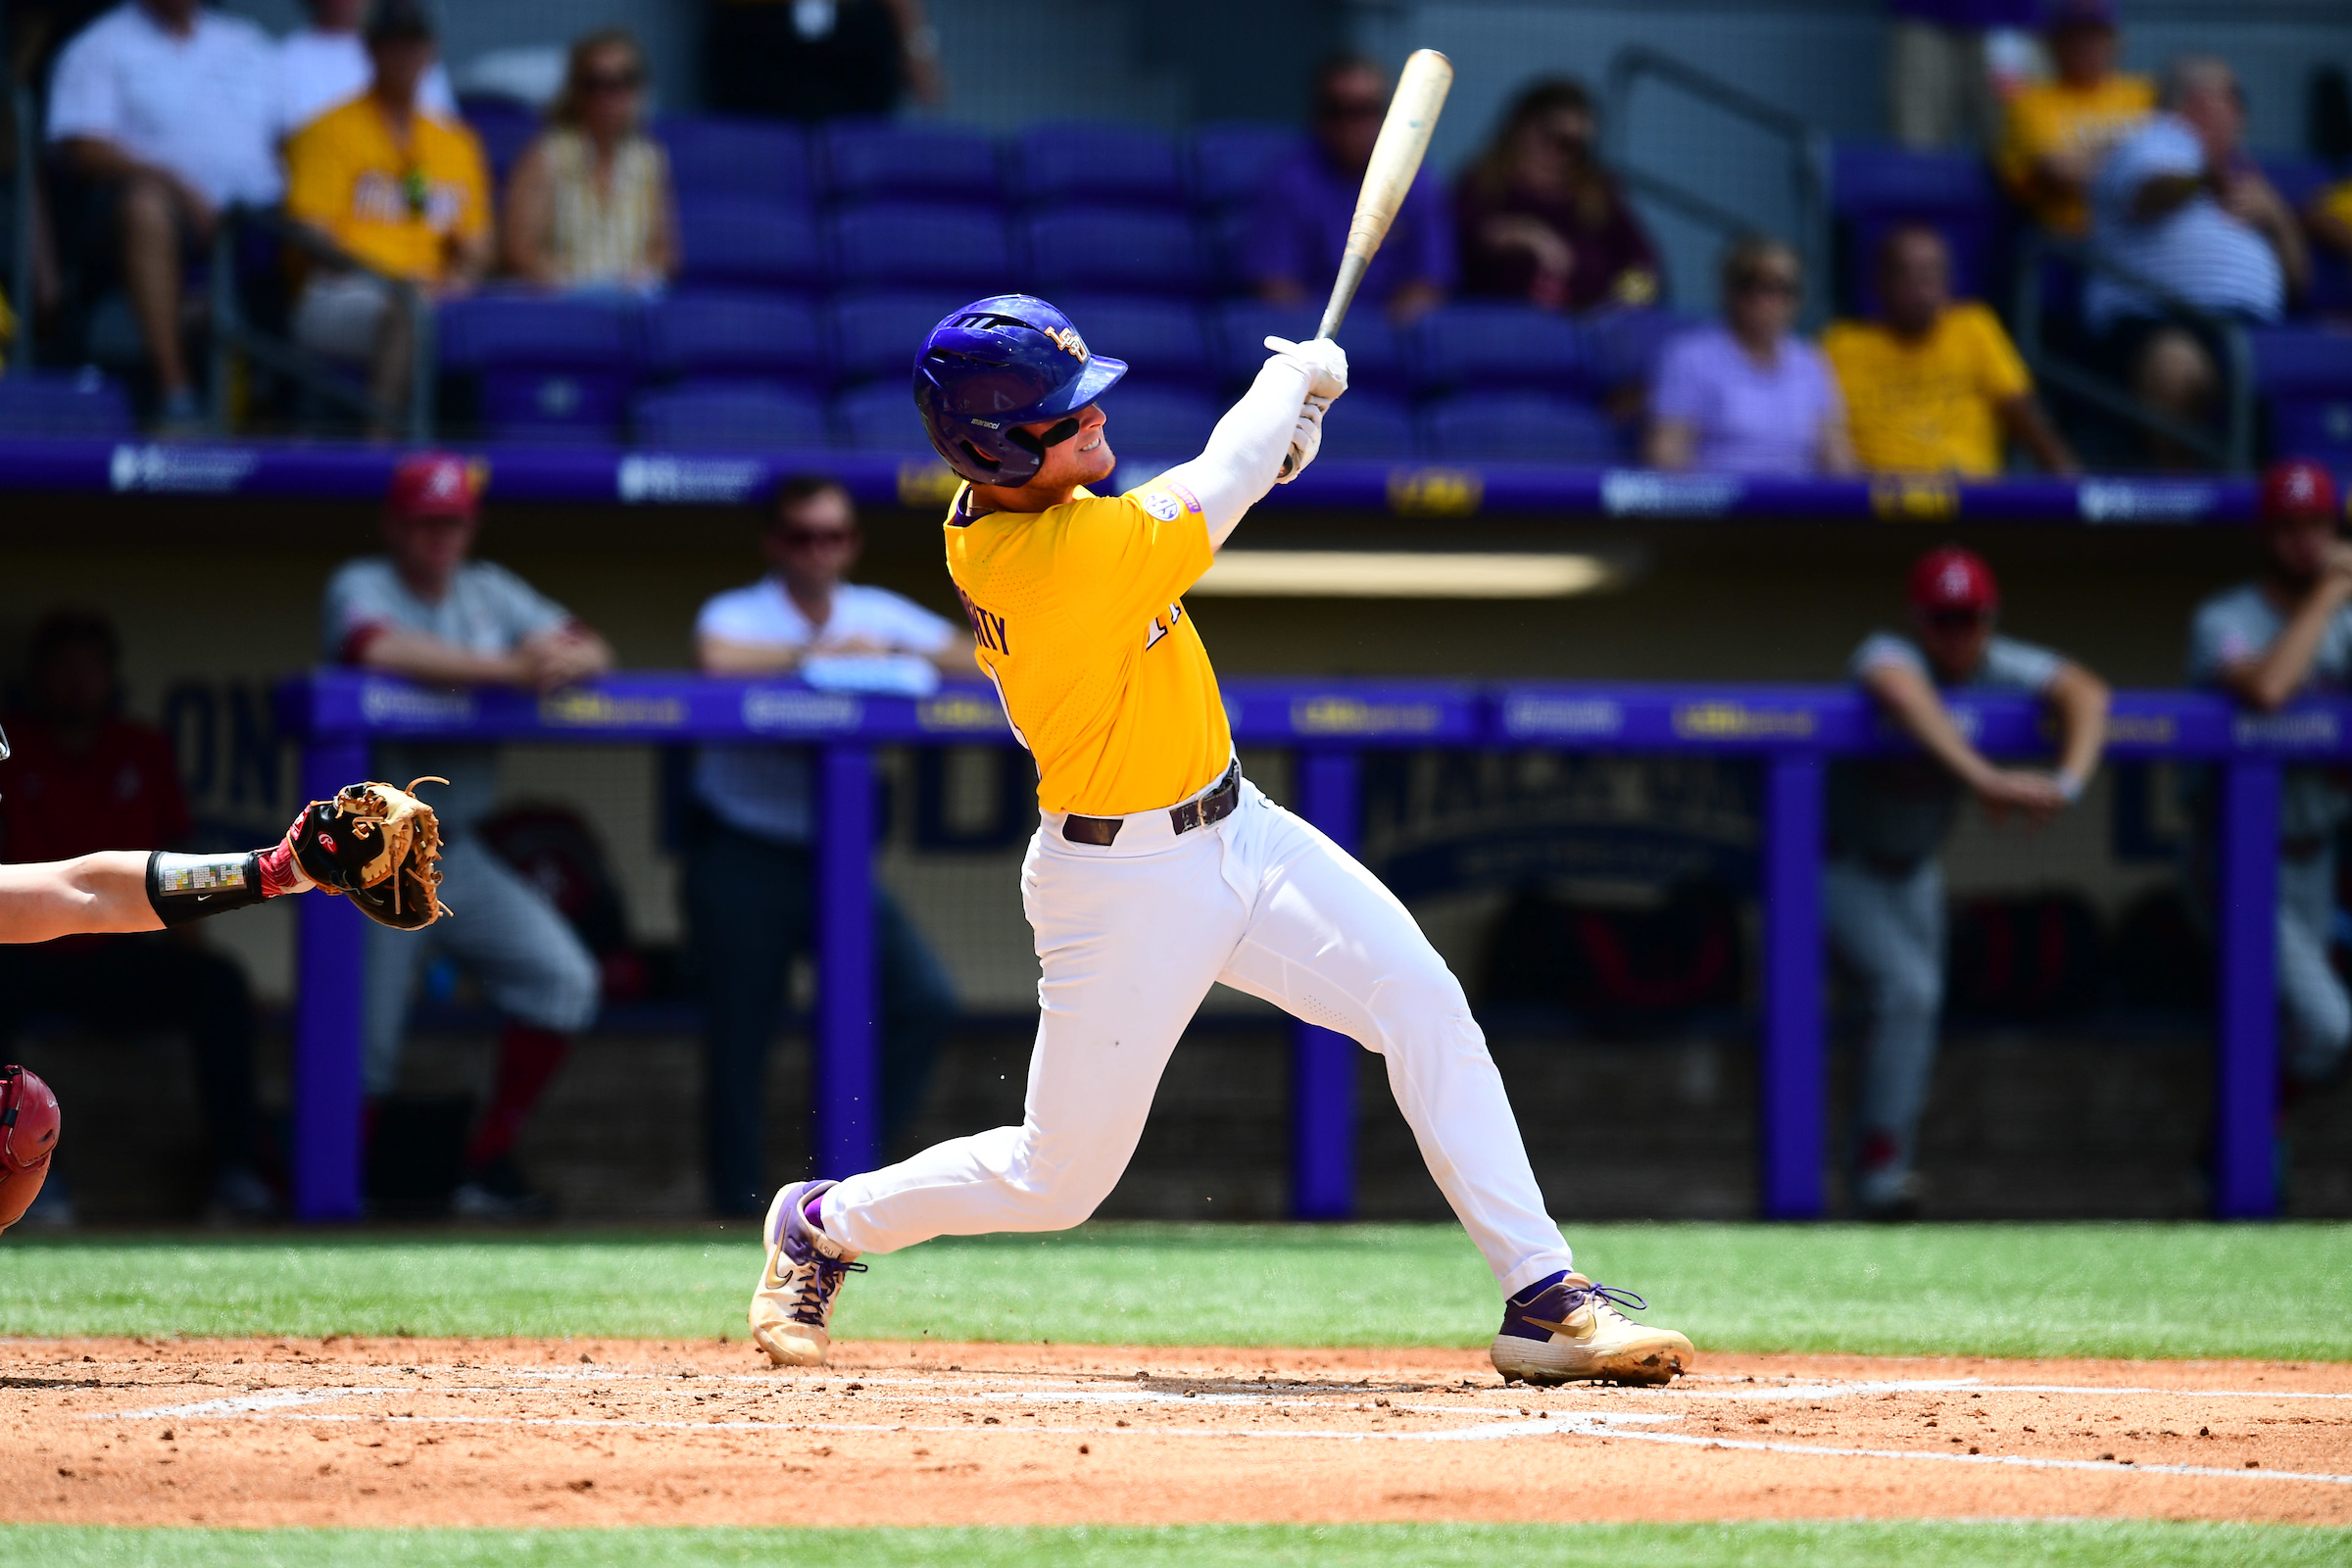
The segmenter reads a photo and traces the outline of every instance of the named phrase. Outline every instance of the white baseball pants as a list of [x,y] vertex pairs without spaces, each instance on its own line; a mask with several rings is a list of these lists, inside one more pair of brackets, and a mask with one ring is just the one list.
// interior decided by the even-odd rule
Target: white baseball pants
[[1348,1036],[1385,1056],[1390,1084],[1431,1172],[1507,1295],[1574,1264],[1560,1231],[1547,1215],[1503,1087],[1460,986],[1400,903],[1345,851],[1244,780],[1237,809],[1222,822],[1176,836],[1164,810],[1130,816],[1111,847],[1068,843],[1049,812],[1024,860],[1023,895],[1041,962],[1040,1024],[1029,1071],[1023,1123],[946,1142],[901,1163],[840,1182],[822,1200],[824,1232],[861,1252],[889,1252],[936,1236],[1064,1229],[1085,1220],[1112,1190],[1136,1148],[1163,1067],[1212,983],[1220,981]]

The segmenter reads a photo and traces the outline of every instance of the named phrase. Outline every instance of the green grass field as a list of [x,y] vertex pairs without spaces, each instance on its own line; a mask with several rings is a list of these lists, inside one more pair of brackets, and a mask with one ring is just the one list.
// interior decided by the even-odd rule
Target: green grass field
[[[2352,1359],[2352,1226],[2068,1225],[1883,1228],[1666,1225],[1575,1227],[1580,1267],[1647,1296],[1657,1319],[1688,1330],[1703,1350]],[[571,1233],[513,1239],[10,1240],[0,1248],[0,1335],[364,1335],[706,1338],[737,1333],[759,1255],[753,1243],[713,1231],[668,1238]],[[1492,1331],[1496,1296],[1481,1262],[1455,1226],[1172,1226],[1102,1224],[1052,1237],[943,1241],[882,1258],[845,1294],[836,1331],[846,1337],[1182,1346],[1480,1346]]]
[[[2068,1225],[1885,1228],[1685,1225],[1575,1226],[1580,1267],[1649,1296],[1659,1319],[1688,1329],[1703,1349],[2352,1360],[2352,1226]],[[0,1525],[0,1561],[55,1568],[409,1568],[509,1564],[537,1568],[679,1568],[818,1560],[833,1568],[1129,1564],[1144,1568],[1255,1568],[1303,1563],[1406,1568],[1536,1563],[1602,1568],[2014,1564],[2285,1568],[2352,1562],[2352,1532],[2135,1522],[1875,1524],[1841,1521],[1682,1526],[1189,1527],[1154,1530],[158,1531]],[[703,1338],[736,1334],[758,1254],[751,1241],[714,1230],[667,1237],[582,1233],[515,1237],[10,1238],[0,1249],[0,1336],[417,1335]],[[1495,1294],[1476,1255],[1454,1226],[1266,1227],[1102,1225],[1058,1236],[938,1242],[874,1263],[847,1294],[836,1330],[847,1337],[1159,1345],[1480,1346],[1492,1329]]]

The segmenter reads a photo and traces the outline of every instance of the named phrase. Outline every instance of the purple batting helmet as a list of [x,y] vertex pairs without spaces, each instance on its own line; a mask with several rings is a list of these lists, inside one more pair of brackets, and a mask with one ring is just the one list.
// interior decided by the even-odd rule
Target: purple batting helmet
[[1068,318],[1053,305],[1030,295],[1008,294],[980,299],[948,316],[930,332],[914,365],[913,396],[934,449],[954,471],[974,483],[1017,486],[1037,475],[1047,446],[1075,432],[1049,432],[1044,440],[1017,427],[1081,411],[1116,383],[1129,368],[1124,362],[1093,355]]

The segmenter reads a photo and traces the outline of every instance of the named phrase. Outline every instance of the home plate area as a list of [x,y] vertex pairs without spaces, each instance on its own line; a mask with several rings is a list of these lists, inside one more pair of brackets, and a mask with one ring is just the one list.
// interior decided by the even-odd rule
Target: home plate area
[[1696,1374],[1665,1389],[1503,1386],[1479,1351],[1224,1349],[846,1343],[827,1368],[774,1371],[740,1342],[277,1340],[260,1342],[0,1342],[0,1518],[116,1524],[360,1525],[1155,1523],[2093,1515],[2352,1523],[2352,1366],[2284,1363],[1948,1360],[1704,1355]]

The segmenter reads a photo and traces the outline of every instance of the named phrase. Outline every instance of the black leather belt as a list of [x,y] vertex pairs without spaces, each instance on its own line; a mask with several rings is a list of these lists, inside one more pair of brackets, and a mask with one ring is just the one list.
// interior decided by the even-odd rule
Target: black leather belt
[[[1230,815],[1238,804],[1241,775],[1237,759],[1211,791],[1168,810],[1174,832],[1179,835],[1191,830],[1217,822]],[[1103,847],[1111,846],[1124,824],[1124,818],[1066,815],[1061,832],[1066,841]]]

